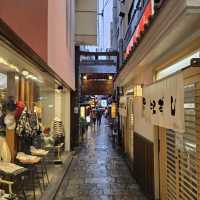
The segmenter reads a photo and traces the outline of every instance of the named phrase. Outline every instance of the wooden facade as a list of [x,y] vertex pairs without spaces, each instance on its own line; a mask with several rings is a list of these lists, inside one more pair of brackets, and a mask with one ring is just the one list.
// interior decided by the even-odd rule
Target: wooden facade
[[160,150],[159,154],[160,172],[160,199],[163,200],[184,199],[185,200],[200,200],[200,170],[199,166],[200,160],[200,142],[199,131],[200,127],[199,122],[200,88],[200,71],[198,68],[190,67],[184,71],[184,84],[185,92],[184,99],[185,121],[185,128],[186,128],[184,133],[179,133],[169,129],[159,128],[159,136]]
[[81,90],[82,95],[112,95],[113,89],[113,81],[111,80],[83,80],[82,83],[81,88],[82,92]]
[[136,181],[140,184],[141,188],[145,193],[148,197],[150,199],[154,199],[155,194],[154,189],[154,147],[153,143],[140,135],[136,133],[134,133],[134,175],[136,179]]

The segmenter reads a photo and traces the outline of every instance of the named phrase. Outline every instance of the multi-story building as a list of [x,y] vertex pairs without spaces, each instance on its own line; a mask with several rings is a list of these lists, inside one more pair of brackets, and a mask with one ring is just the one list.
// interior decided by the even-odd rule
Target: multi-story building
[[76,89],[75,78],[75,44],[96,44],[97,36],[96,26],[97,6],[96,1],[87,0],[82,3],[82,1],[64,0],[57,2],[51,0],[37,1],[21,1],[1,0],[0,16],[1,18],[0,30],[1,40],[1,66],[0,70],[2,85],[0,91],[2,99],[7,96],[13,96],[16,101],[23,101],[31,112],[37,106],[41,112],[40,117],[44,127],[51,127],[53,121],[58,120],[62,120],[65,134],[65,149],[69,151],[75,140],[72,127],[73,118],[75,113],[70,111],[74,110],[75,105],[70,103],[73,102],[73,93]]
[[165,0],[159,1],[149,0],[127,1],[125,0],[120,2],[118,14],[119,22],[118,29],[120,33],[116,32],[118,44],[118,50],[120,50],[119,45],[121,39],[123,46],[121,54],[123,57],[123,63],[120,68],[119,73],[115,81],[115,87],[119,87],[121,92],[119,101],[120,127],[123,137],[123,149],[127,156],[134,175],[136,179],[150,199],[199,199],[200,184],[199,169],[198,165],[199,161],[199,142],[198,131],[199,127],[198,94],[199,83],[200,31],[200,1]]
[[75,29],[74,25],[75,17],[75,6],[74,1],[68,1],[62,0],[58,2],[45,0],[43,1],[19,1],[1,0],[0,16],[1,18],[0,22],[1,50],[0,56],[1,62],[0,72],[3,78],[1,79],[4,83],[0,91],[2,99],[5,96],[13,96],[16,101],[23,101],[29,110],[32,111],[37,107],[40,111],[38,114],[42,121],[44,127],[50,127],[54,120],[62,120],[65,134],[65,150],[70,151],[70,91],[75,89],[74,53],[74,37]]

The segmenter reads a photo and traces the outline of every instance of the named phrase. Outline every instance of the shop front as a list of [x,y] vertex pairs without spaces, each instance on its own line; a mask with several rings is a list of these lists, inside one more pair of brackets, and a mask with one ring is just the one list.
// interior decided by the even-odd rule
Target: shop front
[[[70,112],[70,90],[66,87],[55,77],[32,60],[21,54],[10,46],[6,40],[0,40],[0,192],[3,187],[6,192],[18,194],[18,199],[25,199],[28,191],[28,195],[37,199],[38,187],[41,195],[48,184],[52,179],[52,171],[49,171],[49,165],[53,166],[55,162],[58,164],[62,163],[62,158],[61,151],[70,151],[70,138],[69,134]],[[31,184],[31,190],[27,188],[21,183],[29,179],[34,180]],[[9,191],[3,186],[8,184]]]
[[178,84],[180,88],[182,86],[183,94],[178,93],[176,104],[172,105],[171,109],[173,112],[170,114],[174,114],[174,107],[177,113],[178,109],[179,103],[183,104],[180,109],[181,114],[173,125],[169,126],[165,125],[157,126],[156,132],[159,143],[158,147],[161,150],[158,152],[159,158],[159,168],[160,174],[159,178],[160,188],[160,199],[170,199],[174,198],[179,199],[199,199],[199,190],[200,186],[199,171],[199,142],[200,142],[198,134],[199,128],[199,80],[200,70],[199,57],[198,52],[195,52],[174,65],[157,71],[157,79],[161,80],[168,79],[167,76],[178,76],[181,72],[183,79],[182,84]]

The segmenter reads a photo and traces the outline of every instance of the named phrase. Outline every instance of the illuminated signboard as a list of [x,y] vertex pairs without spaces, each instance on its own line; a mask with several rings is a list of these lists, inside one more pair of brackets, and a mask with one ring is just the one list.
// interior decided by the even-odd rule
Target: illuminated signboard
[[103,99],[102,101],[101,99],[101,107],[107,107],[107,100]]
[[149,1],[146,6],[143,14],[136,28],[130,41],[127,46],[125,54],[125,58],[127,58],[127,55],[128,57],[130,51],[131,51],[132,46],[137,42],[137,38],[141,37],[140,36],[140,33],[144,31],[145,24],[148,24],[149,18],[149,17],[153,15],[154,11],[153,7],[153,3],[152,0],[149,0]]
[[117,104],[113,102],[112,104],[111,111],[111,116],[112,118],[116,118],[117,116]]

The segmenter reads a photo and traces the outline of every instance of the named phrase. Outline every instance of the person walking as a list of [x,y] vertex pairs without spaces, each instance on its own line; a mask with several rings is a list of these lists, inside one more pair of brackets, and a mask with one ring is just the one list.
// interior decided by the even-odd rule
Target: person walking
[[97,112],[97,126],[100,126],[101,124],[102,113],[100,109],[98,109]]
[[96,122],[96,111],[94,109],[91,113],[91,116],[94,128],[95,130]]

